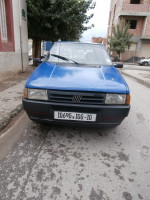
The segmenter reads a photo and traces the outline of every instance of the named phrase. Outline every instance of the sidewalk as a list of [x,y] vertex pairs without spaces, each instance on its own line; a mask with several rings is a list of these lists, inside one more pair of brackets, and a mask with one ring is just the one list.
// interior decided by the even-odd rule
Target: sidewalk
[[24,86],[27,79],[30,75],[34,69],[34,67],[30,67],[27,71],[23,73],[21,72],[15,75],[10,76],[6,78],[0,80],[0,131],[4,129],[14,116],[16,116],[22,109],[22,99]]
[[139,66],[135,68],[133,67],[130,68],[132,69],[124,68],[121,70],[120,71],[122,74],[137,80],[139,83],[143,84],[148,87],[150,88],[150,66],[145,67],[141,67]]
[[[7,79],[0,80],[0,131],[4,129],[14,116],[18,114],[22,109],[22,99],[24,86],[27,79],[35,68],[30,66],[29,70],[24,73],[20,73],[7,78]],[[130,77],[147,86],[148,87],[150,87],[150,67],[143,67],[143,68],[138,66],[134,67],[135,66],[125,66],[124,64],[124,68],[120,70],[119,70],[122,74]]]

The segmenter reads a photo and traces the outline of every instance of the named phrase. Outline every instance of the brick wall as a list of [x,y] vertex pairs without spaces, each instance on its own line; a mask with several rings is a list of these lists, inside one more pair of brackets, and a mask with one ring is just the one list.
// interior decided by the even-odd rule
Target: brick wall
[[124,2],[122,11],[131,12],[148,12],[149,10],[149,4],[136,4],[138,5],[134,4],[125,4]]
[[150,0],[143,0],[143,3],[146,4],[150,4]]
[[123,20],[129,19],[130,20],[137,20],[137,24],[136,29],[130,29],[130,32],[135,36],[141,36],[143,33],[143,31],[145,19],[144,17],[122,17],[120,18],[121,22]]
[[117,0],[111,0],[110,9],[116,1]]
[[123,2],[123,6],[122,11],[131,12],[149,12],[149,8],[150,0],[141,0],[141,3],[139,4],[132,4],[131,5],[130,0],[124,0]]
[[147,17],[147,22],[146,29],[144,35],[149,36],[150,36],[150,16]]
[[121,7],[121,1],[119,0],[115,0],[113,5],[111,7],[109,19],[109,23],[112,24],[119,14],[120,12],[120,7],[121,9],[120,5]]

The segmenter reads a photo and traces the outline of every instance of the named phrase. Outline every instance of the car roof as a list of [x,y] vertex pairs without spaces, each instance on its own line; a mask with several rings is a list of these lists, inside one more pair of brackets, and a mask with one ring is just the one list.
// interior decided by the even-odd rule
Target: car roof
[[80,44],[84,44],[97,45],[103,46],[103,44],[99,43],[86,42],[74,41],[57,41],[53,43],[69,43]]

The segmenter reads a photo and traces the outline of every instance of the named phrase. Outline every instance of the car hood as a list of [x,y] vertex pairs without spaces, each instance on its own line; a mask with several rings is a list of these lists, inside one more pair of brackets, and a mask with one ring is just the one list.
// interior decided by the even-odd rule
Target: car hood
[[33,88],[63,90],[88,91],[104,92],[111,93],[129,93],[129,89],[125,81],[121,75],[118,71],[114,66],[106,66],[96,67],[71,64],[69,65],[60,65],[52,63],[42,63],[31,75],[27,81],[25,87],[28,88]]

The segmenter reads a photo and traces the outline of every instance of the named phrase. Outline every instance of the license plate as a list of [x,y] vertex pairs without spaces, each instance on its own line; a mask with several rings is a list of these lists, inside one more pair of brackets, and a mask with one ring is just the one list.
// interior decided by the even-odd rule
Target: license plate
[[55,111],[54,114],[54,119],[65,120],[69,120],[80,121],[84,121],[95,122],[96,120],[96,114],[83,113],[69,112],[65,112]]

